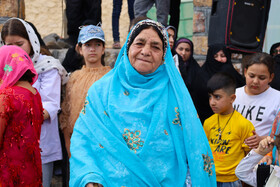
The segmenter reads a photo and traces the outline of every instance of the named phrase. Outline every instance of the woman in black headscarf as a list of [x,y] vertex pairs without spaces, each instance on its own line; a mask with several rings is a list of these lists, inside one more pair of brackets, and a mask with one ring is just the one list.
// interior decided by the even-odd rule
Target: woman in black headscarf
[[213,113],[209,105],[207,87],[206,89],[207,79],[205,79],[206,75],[203,75],[203,70],[202,72],[201,68],[193,56],[193,42],[190,40],[186,38],[181,38],[176,41],[176,42],[174,47],[175,51],[174,59],[176,64],[178,64],[181,75],[185,83],[185,84],[189,91],[197,111],[200,119],[203,125],[204,120],[211,116]]
[[206,79],[208,80],[216,73],[220,72],[224,72],[228,73],[234,77],[236,81],[236,84],[237,88],[245,85],[245,80],[243,76],[239,73],[236,70],[233,66],[231,62],[231,56],[230,52],[224,45],[220,44],[217,44],[209,46],[207,54],[206,61],[202,67],[202,69],[206,75]]
[[270,55],[274,57],[275,63],[274,78],[270,84],[271,87],[280,91],[280,42],[276,43],[271,46],[270,52]]
[[270,49],[270,55],[274,57],[275,56],[279,54],[280,54],[280,42],[273,44]]

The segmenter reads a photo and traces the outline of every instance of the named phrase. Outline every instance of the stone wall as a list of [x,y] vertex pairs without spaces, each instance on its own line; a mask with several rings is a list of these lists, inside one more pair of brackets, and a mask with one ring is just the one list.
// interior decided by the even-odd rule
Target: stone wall
[[194,6],[193,25],[193,33],[194,53],[195,57],[200,65],[205,61],[205,55],[207,54],[208,44],[208,35],[210,18],[212,2],[212,0],[194,0],[193,2]]
[[24,18],[25,16],[25,7],[24,0],[19,1],[17,0],[0,0],[0,30],[2,29],[3,23],[4,23],[11,17],[17,17]]
[[[66,37],[66,23],[64,11],[65,11],[65,5],[64,0],[25,0],[26,20],[30,21],[34,23],[40,33],[43,37],[51,33],[55,33],[62,37]],[[102,27],[105,33],[106,47],[111,48],[113,43],[112,30],[112,10],[113,6],[112,4],[112,0],[102,0]],[[123,1],[122,12],[120,18],[120,38],[122,45],[125,41],[126,37],[128,33],[129,22],[129,18],[127,8],[127,1]]]
[[19,1],[17,0],[0,0],[0,17],[19,17],[24,18],[25,15],[24,0]]

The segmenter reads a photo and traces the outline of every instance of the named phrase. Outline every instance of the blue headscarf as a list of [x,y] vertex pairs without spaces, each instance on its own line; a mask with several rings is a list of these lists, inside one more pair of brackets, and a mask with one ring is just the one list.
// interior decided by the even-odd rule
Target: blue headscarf
[[[275,140],[276,139],[275,135],[280,135],[280,110],[278,110],[277,114],[273,122],[272,127],[270,130],[269,136]],[[272,152],[272,163],[279,166],[278,153],[278,151],[276,145],[274,145]]]
[[[189,168],[193,186],[216,186],[215,169],[211,150],[188,91],[176,67],[171,54],[164,27],[157,22],[150,20],[145,20],[136,24],[129,35],[125,44],[122,48],[116,61],[115,68],[98,81],[89,89],[85,104],[75,125],[71,140],[70,177],[70,186],[84,186],[90,182],[99,183],[105,186],[151,186],[155,187],[166,186],[185,186],[186,175]],[[137,29],[141,29],[141,25],[150,25],[158,30],[162,35],[164,50],[164,61],[155,72],[145,75],[139,74],[131,65],[128,58],[127,50],[132,42],[131,37]]]

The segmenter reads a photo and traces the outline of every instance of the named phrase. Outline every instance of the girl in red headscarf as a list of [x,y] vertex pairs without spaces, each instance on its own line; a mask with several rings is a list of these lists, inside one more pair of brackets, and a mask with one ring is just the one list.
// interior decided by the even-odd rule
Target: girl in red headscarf
[[0,48],[0,78],[1,82],[0,89],[0,186],[4,187],[17,186],[42,186],[42,172],[40,150],[39,145],[41,125],[43,122],[43,110],[40,96],[38,92],[32,85],[37,79],[38,76],[28,55],[24,50],[16,46],[4,46]]

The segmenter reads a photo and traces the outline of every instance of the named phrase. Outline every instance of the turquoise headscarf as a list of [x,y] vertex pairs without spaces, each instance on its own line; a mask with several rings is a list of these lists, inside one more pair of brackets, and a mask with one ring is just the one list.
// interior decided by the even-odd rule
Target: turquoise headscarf
[[[275,139],[276,138],[275,135],[280,135],[280,109],[279,109],[275,118],[273,122],[272,127],[269,134],[270,137]],[[278,153],[278,151],[276,145],[275,145],[272,151],[272,163],[279,166]]]
[[130,41],[130,36],[142,25],[150,25],[162,33],[164,42],[167,44],[167,37],[163,26],[153,20],[145,20],[140,22],[133,28],[120,52],[114,68],[91,87],[86,98],[85,104],[75,125],[70,148],[71,153],[70,164],[70,186],[76,187],[80,186],[84,187],[88,182],[99,183],[105,187],[124,186],[151,186],[155,187],[166,186],[185,186],[185,182],[188,168],[191,176],[192,186],[216,186],[215,168],[210,147],[188,91],[174,63],[169,45],[165,45],[164,62],[155,72],[147,75],[141,75],[132,67],[129,61],[127,51],[127,45]]

